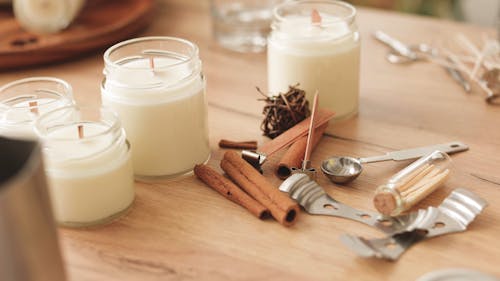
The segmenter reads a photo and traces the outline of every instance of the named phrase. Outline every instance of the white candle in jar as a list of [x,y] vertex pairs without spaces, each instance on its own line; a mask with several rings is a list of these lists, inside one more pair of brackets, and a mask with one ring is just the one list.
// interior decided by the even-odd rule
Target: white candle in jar
[[[71,108],[62,108],[41,117],[37,124],[37,130],[44,144],[45,165],[54,214],[59,224],[67,226],[85,226],[104,223],[113,219],[125,211],[132,203],[135,197],[132,165],[130,151],[125,138],[125,134],[119,123],[111,124],[104,122],[78,121],[77,113],[69,119]],[[76,119],[76,121],[57,121],[59,116],[67,120]],[[80,129],[83,135],[78,134]]]
[[[359,85],[360,45],[357,29],[354,23],[355,8],[347,4],[331,1],[316,2],[312,1],[299,1],[282,4],[275,9],[275,18],[272,31],[268,39],[268,86],[271,94],[276,94],[287,91],[289,85],[300,84],[299,88],[305,89],[307,97],[310,101],[317,90],[320,95],[320,106],[335,111],[337,120],[347,118],[356,114],[358,107]],[[321,18],[319,22],[315,22],[311,15],[316,7]],[[342,17],[343,12],[346,16]]]
[[72,90],[69,84],[62,80],[56,78],[44,77],[34,77],[14,81],[0,88],[0,135],[6,137],[24,139],[37,139],[36,134],[33,128],[34,123],[39,116],[55,109],[73,104],[72,95]]
[[128,139],[132,145],[134,169],[135,174],[141,176],[171,176],[188,172],[192,170],[195,164],[205,162],[209,156],[210,151],[208,141],[207,108],[205,97],[205,82],[201,74],[201,66],[196,52],[196,56],[191,58],[178,54],[171,56],[158,56],[151,58],[138,58],[126,59],[106,67],[106,78],[102,88],[102,98],[103,104],[112,108],[117,112],[127,133]]

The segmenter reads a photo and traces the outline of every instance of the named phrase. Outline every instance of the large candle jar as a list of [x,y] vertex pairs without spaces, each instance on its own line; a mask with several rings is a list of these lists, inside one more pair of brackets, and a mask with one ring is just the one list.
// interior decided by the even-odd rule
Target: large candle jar
[[58,109],[45,114],[38,119],[35,125],[36,131],[43,143],[45,166],[53,208],[56,219],[60,225],[75,227],[89,226],[108,222],[116,218],[126,211],[132,203],[135,198],[133,172],[130,149],[127,142],[125,133],[116,114],[108,109],[92,108],[82,108],[75,106],[71,106]]
[[208,139],[207,106],[205,95],[205,81],[201,71],[201,61],[198,55],[198,46],[183,39],[168,37],[145,37],[125,41],[111,47],[104,53],[105,69],[105,78],[102,84],[102,98],[103,104],[112,108],[118,113],[133,149],[132,157],[136,176],[145,177],[170,177],[192,171],[196,164],[206,162],[210,153]]
[[14,81],[5,85],[0,88],[0,135],[6,137],[24,139],[36,139],[36,135],[33,127],[36,120],[40,115],[55,109],[73,104],[72,89],[68,83],[60,79],[48,77],[33,77]]
[[356,114],[358,109],[360,50],[360,39],[355,20],[356,11],[354,7],[344,2],[328,0],[316,0],[312,1],[289,1],[275,7],[271,33],[268,39],[268,86],[270,93],[274,95],[287,90],[289,85],[300,84],[300,88],[305,89],[307,97],[310,101],[317,90],[320,96],[319,105],[336,112],[336,120],[345,119]]

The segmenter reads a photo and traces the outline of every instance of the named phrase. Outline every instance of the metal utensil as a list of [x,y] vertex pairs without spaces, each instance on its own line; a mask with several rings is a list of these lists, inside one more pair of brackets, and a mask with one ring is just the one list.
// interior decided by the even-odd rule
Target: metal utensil
[[[403,64],[426,60],[430,57],[434,58],[438,57],[438,53],[436,49],[424,43],[413,45],[407,45],[385,33],[381,31],[376,31],[373,35],[378,40],[391,48],[386,57],[388,61],[394,64]],[[472,90],[469,82],[465,78],[460,71],[452,67],[446,66],[442,66],[456,82],[468,93]],[[455,64],[448,56],[446,59],[450,64]]]
[[457,232],[465,231],[467,227],[475,218],[487,205],[486,201],[467,189],[460,188],[454,190],[442,203],[438,208],[430,207],[425,210],[419,210],[419,214],[418,218],[408,225],[406,231],[381,239],[373,239],[369,240],[361,237],[346,235],[341,236],[341,241],[359,255],[365,257],[373,257],[382,258],[390,260],[396,260],[409,248],[417,242],[437,236]]
[[[390,47],[393,50],[402,57],[406,58],[408,62],[415,61],[423,58],[419,57],[417,53],[411,49],[405,44],[395,38],[390,36],[384,32],[379,30],[373,33],[373,35],[376,39]],[[388,61],[392,62],[391,60]]]
[[7,139],[0,136],[0,188],[0,279],[4,281],[25,280],[57,281],[66,280],[63,263],[61,258],[55,222],[52,213],[45,175],[43,167],[40,147],[36,142]]
[[334,156],[322,162],[321,169],[323,172],[332,182],[340,184],[350,182],[359,176],[363,170],[362,163],[371,163],[391,160],[398,161],[409,160],[418,158],[437,150],[448,153],[449,154],[468,150],[468,146],[460,142],[452,142],[448,143],[403,150],[389,152],[384,155],[364,158],[357,158],[346,156]]
[[[451,67],[443,66],[445,69],[454,80],[463,88],[466,93],[470,93],[471,92],[471,88],[470,84],[464,77],[461,72],[456,69]],[[455,62],[448,57],[447,56],[446,60],[451,63],[453,64]]]
[[389,235],[405,231],[414,221],[422,220],[418,217],[422,214],[415,212],[395,217],[385,217],[378,213],[360,210],[353,208],[338,201],[329,196],[318,183],[311,179],[305,173],[297,173],[292,175],[288,178],[280,185],[279,189],[284,192],[288,193],[290,197],[299,203],[309,214],[318,215],[324,215],[345,218],[359,222],[375,228]]

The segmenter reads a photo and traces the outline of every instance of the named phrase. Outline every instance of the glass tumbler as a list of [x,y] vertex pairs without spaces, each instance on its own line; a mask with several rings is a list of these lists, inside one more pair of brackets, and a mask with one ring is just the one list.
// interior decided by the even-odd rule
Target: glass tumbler
[[267,37],[270,30],[270,25],[272,17],[272,8],[284,0],[210,0],[211,8],[213,33],[219,44],[226,48],[240,52],[261,52],[265,50],[267,43]]

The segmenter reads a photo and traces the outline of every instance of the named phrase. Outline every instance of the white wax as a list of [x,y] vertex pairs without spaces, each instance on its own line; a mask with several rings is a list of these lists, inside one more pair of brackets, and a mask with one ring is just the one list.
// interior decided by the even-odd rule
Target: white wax
[[[37,139],[37,137],[33,127],[33,123],[40,115],[71,103],[71,101],[65,99],[45,98],[32,98],[28,95],[24,98],[21,96],[0,102],[0,135],[5,137],[25,139]],[[31,102],[35,102],[38,106],[32,107],[37,109],[38,113],[31,112],[29,104]]]
[[299,87],[305,90],[307,98],[311,101],[317,89],[320,96],[319,101],[320,107],[331,109],[336,112],[336,119],[346,118],[356,113],[358,106],[359,84],[360,46],[358,35],[350,30],[347,24],[327,15],[322,15],[324,24],[320,26],[311,24],[311,17],[301,16],[287,17],[285,21],[281,23],[279,32],[274,31],[268,41],[268,89],[271,94],[288,91],[288,86],[300,83]]
[[[129,150],[123,138],[115,142],[109,133],[103,136],[95,137],[95,135],[105,132],[109,128],[103,124],[93,123],[82,123],[84,127],[84,137],[79,140],[77,124],[55,129],[48,134],[47,141],[53,145],[46,148],[45,159],[52,204],[56,219],[60,224],[77,225],[91,224],[103,221],[124,210],[133,203],[134,195],[133,169]],[[74,140],[70,142],[58,142],[54,139],[62,138]]]
[[[182,77],[188,76],[189,69],[182,66],[172,70],[155,72],[151,71],[129,72],[119,69],[107,74],[106,82],[102,90],[102,98],[103,104],[115,110],[118,114],[132,146],[134,169],[135,175],[148,176],[160,176],[181,174],[192,170],[195,164],[202,163],[207,160],[210,152],[208,141],[208,130],[205,93],[205,81],[198,75],[182,81]],[[140,59],[124,63],[123,66],[128,68],[149,67],[149,60]],[[155,58],[155,65],[158,69],[179,61],[174,59],[164,58]],[[157,87],[144,87],[140,89],[136,87],[143,84],[161,85]],[[126,87],[115,87],[117,82]]]

